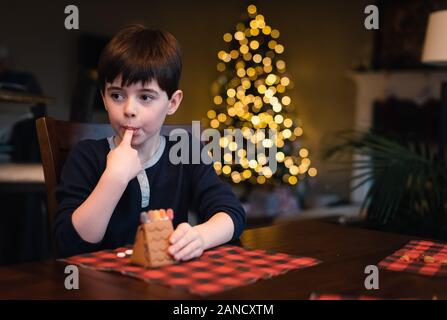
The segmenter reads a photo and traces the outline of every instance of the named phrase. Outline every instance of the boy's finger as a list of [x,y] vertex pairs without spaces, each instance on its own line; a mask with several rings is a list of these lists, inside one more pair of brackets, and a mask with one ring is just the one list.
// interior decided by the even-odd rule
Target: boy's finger
[[126,130],[122,139],[121,144],[128,145],[130,146],[131,145],[131,141],[133,136],[133,130]]
[[169,253],[173,254],[177,254],[176,253],[187,245],[188,245],[191,240],[189,238],[187,234],[185,234],[181,237],[174,243],[169,247]]
[[190,234],[185,234],[184,236],[179,239],[176,243],[169,247],[169,253],[173,254],[171,255],[176,255],[180,251],[187,247],[193,242],[191,237]]
[[186,245],[180,250],[175,253],[174,256],[176,260],[180,260],[189,255],[193,252],[199,249],[200,245],[199,245],[198,241],[194,241],[190,242]]
[[196,249],[196,250],[188,255],[183,256],[181,259],[184,261],[190,260],[192,259],[200,256],[202,252],[200,249]]
[[172,234],[169,240],[170,240],[170,243],[173,244],[175,243],[186,234],[189,229],[189,224],[185,223],[181,223]]

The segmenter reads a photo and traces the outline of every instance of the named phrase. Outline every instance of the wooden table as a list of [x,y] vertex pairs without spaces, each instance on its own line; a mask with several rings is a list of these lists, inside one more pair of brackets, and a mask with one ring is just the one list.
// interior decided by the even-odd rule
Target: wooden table
[[43,167],[41,163],[0,163],[0,192],[45,192],[45,181],[43,171]]
[[[210,299],[308,299],[312,292],[329,293],[364,294],[387,298],[413,298],[430,299],[435,295],[440,299],[447,299],[447,279],[421,276],[415,274],[380,270],[380,289],[369,291],[364,288],[365,275],[364,270],[367,265],[375,264],[404,245],[412,238],[405,236],[344,227],[321,221],[299,221],[245,231],[241,239],[242,244],[247,246],[318,258],[324,263],[307,269],[291,271],[283,275],[208,297]],[[19,265],[4,266],[0,268],[0,299],[167,299],[200,299],[198,297],[179,290],[158,285],[148,284],[142,281],[118,274],[90,270],[79,268],[80,290],[65,290],[64,285],[64,264],[56,261],[46,261]]]
[[30,104],[39,104],[37,103],[47,104],[53,101],[53,98],[51,97],[44,96],[26,93],[27,92],[19,92],[1,89],[0,90],[0,102],[9,102],[25,104],[29,105]]

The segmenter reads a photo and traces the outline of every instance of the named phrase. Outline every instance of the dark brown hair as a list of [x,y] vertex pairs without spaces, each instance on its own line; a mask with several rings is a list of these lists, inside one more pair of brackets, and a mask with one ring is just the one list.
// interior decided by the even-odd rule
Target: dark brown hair
[[102,91],[104,92],[106,82],[113,82],[118,76],[122,75],[122,81],[121,86],[126,86],[141,82],[145,84],[155,79],[158,83],[159,87],[166,92],[169,99],[178,88],[182,66],[180,47],[174,36],[168,32],[159,30],[152,30],[140,25],[130,25],[118,32],[106,46],[103,50],[100,57],[98,65],[98,75]]

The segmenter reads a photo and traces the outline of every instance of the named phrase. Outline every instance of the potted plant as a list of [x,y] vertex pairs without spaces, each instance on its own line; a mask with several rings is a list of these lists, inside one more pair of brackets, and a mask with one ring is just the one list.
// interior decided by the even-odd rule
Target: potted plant
[[352,188],[356,188],[368,184],[369,188],[361,208],[366,210],[365,226],[382,230],[440,239],[447,239],[446,201],[447,189],[447,168],[446,161],[440,158],[436,147],[430,143],[414,139],[397,139],[370,132],[345,131],[336,136],[336,140],[324,147],[323,158],[328,160],[347,153],[353,153],[359,155],[352,162],[353,168],[360,173],[352,177],[357,182]]

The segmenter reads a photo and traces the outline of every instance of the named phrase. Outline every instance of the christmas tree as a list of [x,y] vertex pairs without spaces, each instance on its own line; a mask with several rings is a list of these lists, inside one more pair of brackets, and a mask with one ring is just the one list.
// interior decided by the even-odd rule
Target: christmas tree
[[[308,150],[300,146],[300,138],[304,134],[300,121],[296,119],[293,102],[286,92],[294,86],[286,72],[286,63],[281,57],[285,47],[279,42],[280,32],[267,24],[263,15],[259,14],[255,5],[249,5],[247,9],[248,16],[246,21],[238,23],[233,31],[222,36],[228,48],[218,52],[217,70],[221,73],[212,86],[214,107],[207,112],[207,122],[210,128],[218,129],[221,134],[219,144],[223,151],[221,161],[213,162],[216,172],[235,183],[264,184],[280,184],[295,185],[300,181],[317,174],[317,170],[311,166]],[[227,135],[228,129],[240,130],[244,140],[242,144],[235,141],[234,135]],[[256,154],[248,152],[248,144],[256,145]],[[271,169],[271,162],[267,163],[272,156],[276,163],[275,171]],[[267,135],[267,131],[276,135]]]

